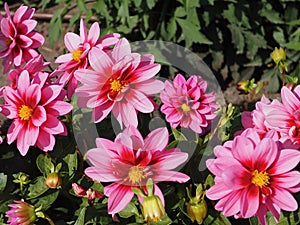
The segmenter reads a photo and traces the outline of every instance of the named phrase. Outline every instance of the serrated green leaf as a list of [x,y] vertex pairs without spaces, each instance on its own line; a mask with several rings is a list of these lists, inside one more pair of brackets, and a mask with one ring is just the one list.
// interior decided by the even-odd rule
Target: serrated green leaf
[[205,36],[205,35],[201,33],[198,27],[193,24],[189,23],[189,21],[180,18],[176,18],[176,20],[179,24],[182,30],[182,35],[183,35],[181,39],[186,41],[185,42],[186,47],[190,47],[193,43],[207,44],[209,45],[213,43]]
[[85,215],[87,208],[82,208],[78,217],[74,225],[84,225]]
[[41,173],[46,177],[49,173],[54,172],[54,164],[53,164],[51,159],[48,155],[42,154],[40,154],[37,158],[36,162],[37,166]]
[[235,25],[236,24],[231,24],[227,27],[230,29],[232,38],[232,42],[237,49],[237,54],[242,54],[244,52],[244,48],[245,44],[244,37],[242,33],[242,28]]
[[6,186],[7,182],[7,175],[3,174],[5,173],[0,173],[0,192],[3,192]]
[[48,189],[46,185],[46,181],[45,177],[41,176],[40,176],[36,178],[34,182],[29,185],[28,192],[29,192],[28,195],[29,199],[33,199],[38,197],[44,194]]
[[77,153],[75,152],[73,153],[67,154],[63,159],[64,162],[68,165],[69,175],[71,178],[74,175],[77,169],[78,164]]

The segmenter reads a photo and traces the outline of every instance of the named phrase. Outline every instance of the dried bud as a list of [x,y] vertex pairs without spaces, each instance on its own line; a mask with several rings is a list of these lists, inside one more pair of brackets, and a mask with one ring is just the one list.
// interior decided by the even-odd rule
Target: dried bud
[[49,174],[48,175],[46,179],[46,185],[48,188],[52,188],[53,189],[57,188],[61,186],[62,180],[58,173],[54,172]]
[[193,222],[196,220],[198,224],[202,224],[203,220],[207,215],[207,210],[208,212],[206,201],[202,199],[199,200],[201,200],[199,203],[197,199],[196,198],[198,197],[193,197],[195,198],[191,199],[187,205],[187,212],[192,222]]
[[86,188],[75,183],[72,183],[72,187],[75,194],[80,197],[84,197],[88,198],[88,202],[91,207],[93,205],[96,198],[103,198],[103,193],[99,191],[91,189],[92,188]]
[[143,214],[146,221],[151,220],[155,221],[156,222],[161,220],[165,214],[165,210],[161,200],[158,195],[150,195],[152,196],[147,196],[144,198],[143,205]]
[[280,47],[279,50],[276,46],[275,49],[271,54],[271,56],[274,62],[277,64],[282,61],[286,60],[286,53],[284,49]]

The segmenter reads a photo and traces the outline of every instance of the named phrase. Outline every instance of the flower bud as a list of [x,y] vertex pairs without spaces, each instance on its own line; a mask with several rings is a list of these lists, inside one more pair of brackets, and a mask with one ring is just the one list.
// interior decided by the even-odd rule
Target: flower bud
[[49,189],[50,188],[54,189],[61,186],[62,180],[58,173],[54,172],[53,172],[49,174],[48,175],[46,179],[46,185]]
[[[193,222],[196,220],[198,224],[202,224],[203,220],[207,215],[207,211],[208,211],[206,202],[203,199],[199,202],[195,202],[195,199],[191,199],[187,205],[187,213],[192,222]],[[195,198],[197,198],[196,196]]]
[[280,47],[279,50],[276,46],[275,49],[271,54],[271,56],[274,62],[277,64],[282,61],[286,60],[286,53],[284,49]]
[[6,212],[6,217],[8,217],[8,223],[11,224],[17,224],[15,225],[22,224],[33,224],[36,219],[35,209],[34,206],[31,205],[23,201],[19,201],[15,200],[14,202],[16,203],[7,205],[12,208],[10,210]]
[[165,214],[165,210],[161,200],[158,195],[152,195],[144,198],[143,205],[143,214],[146,221],[152,220],[156,222],[161,220]]

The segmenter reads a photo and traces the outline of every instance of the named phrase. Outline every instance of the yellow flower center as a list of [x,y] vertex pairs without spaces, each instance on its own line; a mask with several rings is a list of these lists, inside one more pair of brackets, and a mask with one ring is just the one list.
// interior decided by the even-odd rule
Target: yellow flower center
[[80,58],[83,52],[84,51],[77,49],[79,50],[74,50],[76,51],[72,52],[72,58],[76,61],[80,62]]
[[143,179],[147,177],[147,175],[145,171],[144,172],[143,168],[138,165],[136,166],[132,166],[129,171],[128,176],[131,183],[134,184],[140,183],[142,180]]
[[186,105],[188,104],[183,103],[181,106],[181,109],[185,112],[189,112],[190,110],[190,106]]
[[21,120],[29,120],[33,113],[33,109],[31,107],[24,105],[23,105],[19,108],[18,115],[19,116]]
[[113,79],[115,80],[111,80],[110,83],[110,90],[113,91],[118,92],[122,90],[126,85],[122,84],[120,80],[118,79]]
[[252,174],[253,178],[252,176],[252,183],[261,188],[264,186],[266,186],[271,183],[269,181],[270,178],[267,172],[266,171],[262,172],[258,172],[258,170],[255,170]]

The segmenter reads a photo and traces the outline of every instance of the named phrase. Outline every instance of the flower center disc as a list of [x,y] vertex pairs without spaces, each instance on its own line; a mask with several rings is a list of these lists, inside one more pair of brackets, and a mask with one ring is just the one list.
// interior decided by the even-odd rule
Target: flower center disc
[[190,106],[186,105],[188,104],[183,103],[181,106],[181,109],[185,112],[189,112],[190,110]]
[[145,171],[141,167],[137,165],[138,166],[132,166],[129,170],[128,176],[130,181],[133,183],[131,184],[136,184],[141,182],[142,180],[143,179],[147,177],[147,175]]
[[81,56],[83,51],[78,49],[79,50],[74,50],[76,51],[72,52],[72,57],[75,61],[80,62],[80,58]]
[[124,88],[126,86],[124,85],[123,85],[119,79],[115,79],[111,81],[110,84],[110,90],[113,91],[118,92]]
[[29,120],[33,113],[33,109],[31,107],[24,105],[22,105],[19,109],[19,111],[18,116],[19,116],[21,120]]
[[251,174],[253,175],[252,179],[252,183],[260,187],[261,189],[264,186],[266,186],[271,183],[269,181],[270,178],[267,172],[266,171],[262,172],[258,172],[258,170],[256,170]]

